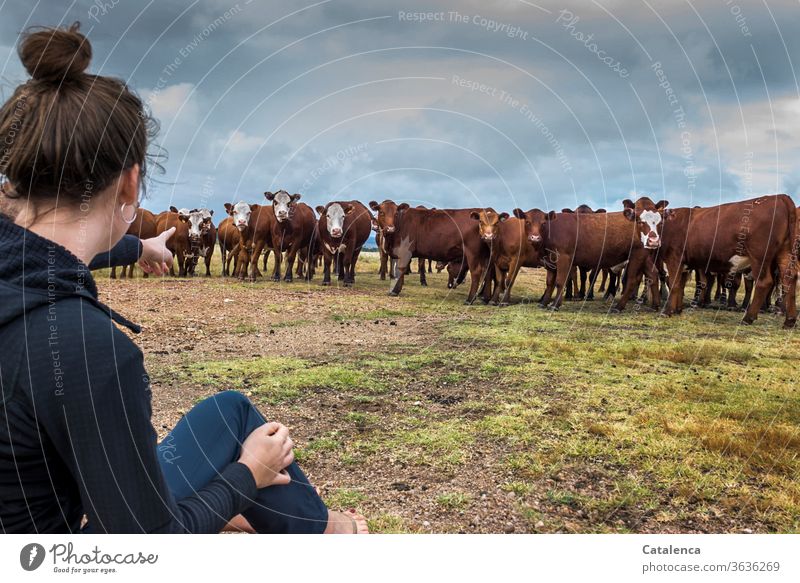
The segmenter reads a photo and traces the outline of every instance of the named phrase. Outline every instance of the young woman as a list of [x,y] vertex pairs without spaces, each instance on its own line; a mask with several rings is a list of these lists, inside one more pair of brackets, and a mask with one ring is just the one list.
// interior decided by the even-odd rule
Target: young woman
[[[114,323],[138,333],[138,327],[98,301],[96,286],[87,265],[120,241],[135,213],[144,176],[148,142],[154,127],[139,98],[120,80],[86,73],[91,57],[90,43],[74,26],[68,29],[40,29],[23,35],[18,54],[31,76],[0,109],[0,171],[8,180],[0,195],[14,220],[0,217],[0,528],[4,532],[218,532],[230,524],[257,532],[281,533],[366,532],[366,519],[356,514],[329,511],[294,461],[293,445],[286,426],[267,422],[242,394],[224,391],[196,405],[159,445],[151,421],[151,390],[141,351]],[[160,270],[159,259],[148,258],[153,269]]]

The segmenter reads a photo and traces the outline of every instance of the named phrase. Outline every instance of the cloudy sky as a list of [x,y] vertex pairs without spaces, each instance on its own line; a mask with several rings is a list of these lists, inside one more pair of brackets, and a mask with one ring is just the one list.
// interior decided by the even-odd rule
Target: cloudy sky
[[153,175],[146,206],[158,211],[169,205],[221,208],[225,201],[263,202],[263,191],[283,188],[314,204],[340,199],[393,199],[441,207],[477,206],[558,208],[585,203],[617,210],[622,199],[642,193],[678,206],[715,204],[765,193],[786,192],[800,200],[800,71],[800,3],[796,0],[659,0],[557,2],[517,0],[419,2],[415,1],[105,0],[73,2],[44,0],[0,3],[0,78],[4,97],[26,76],[14,52],[19,32],[31,25],[80,23],[94,45],[93,72],[122,77],[142,96],[162,125],[158,143],[168,154],[165,174]]

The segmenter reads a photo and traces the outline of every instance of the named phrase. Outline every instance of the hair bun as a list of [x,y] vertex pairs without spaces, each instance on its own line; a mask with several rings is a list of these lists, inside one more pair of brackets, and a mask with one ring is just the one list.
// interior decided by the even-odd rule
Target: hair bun
[[30,29],[24,33],[18,51],[21,62],[33,79],[56,83],[73,80],[81,76],[89,66],[92,55],[91,45],[88,39],[78,31],[80,26],[77,22],[68,28],[41,28],[34,30]]

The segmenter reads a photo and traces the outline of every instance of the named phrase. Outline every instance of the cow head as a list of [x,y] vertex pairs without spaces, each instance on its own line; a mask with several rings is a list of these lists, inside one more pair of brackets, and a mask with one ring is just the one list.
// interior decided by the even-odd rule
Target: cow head
[[658,249],[661,243],[660,234],[663,223],[664,214],[668,205],[668,201],[662,200],[655,204],[649,197],[641,197],[635,203],[629,199],[623,201],[624,210],[623,213],[626,218],[636,223],[642,245],[647,249]]
[[326,217],[327,228],[328,232],[332,238],[337,239],[342,237],[344,233],[344,222],[346,216],[354,211],[354,207],[349,204],[345,204],[334,202],[327,206],[327,208],[320,205],[316,209],[319,214]]
[[294,194],[290,195],[285,190],[281,190],[274,193],[266,192],[264,194],[267,200],[272,202],[275,215],[277,221],[282,222],[290,219],[293,214],[297,201],[301,199],[301,194]]
[[471,219],[478,221],[479,232],[481,239],[487,242],[491,242],[496,239],[499,234],[500,224],[509,218],[509,214],[504,212],[499,214],[491,209],[485,209],[480,211],[473,211],[469,214]]
[[379,204],[374,200],[369,203],[370,208],[377,213],[377,220],[378,228],[382,231],[384,235],[391,235],[395,231],[397,217],[401,213],[410,207],[406,202],[399,205],[390,200],[386,200]]
[[234,205],[230,203],[225,203],[225,207],[226,211],[232,218],[234,226],[241,231],[245,230],[248,226],[252,210],[252,206],[242,200]]
[[213,214],[213,211],[205,208],[195,209],[188,212],[189,233],[190,239],[199,240],[201,236],[206,235],[210,230],[212,225],[211,218]]
[[547,221],[556,213],[551,212],[550,214],[535,208],[526,212],[519,208],[515,208],[513,212],[514,216],[525,221],[525,232],[527,240],[535,247],[541,246],[544,240]]
[[189,220],[190,211],[188,209],[184,208],[179,209],[174,206],[169,207],[170,212],[177,213],[180,221],[184,222],[188,222]]

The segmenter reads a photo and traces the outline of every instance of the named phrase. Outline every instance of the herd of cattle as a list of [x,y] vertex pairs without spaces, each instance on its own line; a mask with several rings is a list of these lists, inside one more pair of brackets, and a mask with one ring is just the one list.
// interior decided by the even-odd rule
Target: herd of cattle
[[193,275],[201,257],[208,276],[216,242],[220,247],[224,275],[254,281],[262,275],[259,267],[261,254],[265,272],[270,251],[275,255],[273,279],[280,282],[285,254],[284,281],[292,281],[294,275],[311,281],[320,261],[323,266],[323,286],[331,283],[331,266],[344,285],[354,284],[358,256],[374,229],[381,257],[380,278],[385,279],[391,267],[393,281],[389,294],[399,295],[414,258],[418,259],[421,284],[426,285],[425,274],[436,261],[438,271],[448,269],[448,288],[457,286],[470,274],[470,286],[466,302],[472,304],[479,294],[486,303],[508,304],[520,267],[540,267],[546,269],[546,288],[539,305],[557,310],[564,299],[592,299],[596,280],[602,277],[600,290],[613,297],[623,287],[614,309],[622,310],[644,282],[643,302],[648,294],[650,305],[668,316],[682,312],[687,279],[692,271],[696,279],[695,305],[710,305],[714,283],[717,289],[716,299],[733,309],[738,308],[736,297],[740,285],[745,282],[744,323],[752,323],[775,295],[777,307],[785,314],[784,327],[793,327],[796,320],[797,253],[800,215],[789,195],[779,194],[710,207],[668,209],[667,201],[654,202],[648,197],[624,201],[622,210],[612,213],[583,206],[558,212],[514,209],[511,215],[490,208],[434,209],[386,200],[382,202],[336,201],[314,209],[300,201],[301,195],[282,191],[264,193],[269,204],[225,203],[227,217],[215,228],[212,209],[171,209],[156,215],[142,208],[128,232],[147,239],[175,226],[176,230],[168,244],[177,261],[180,276]]

